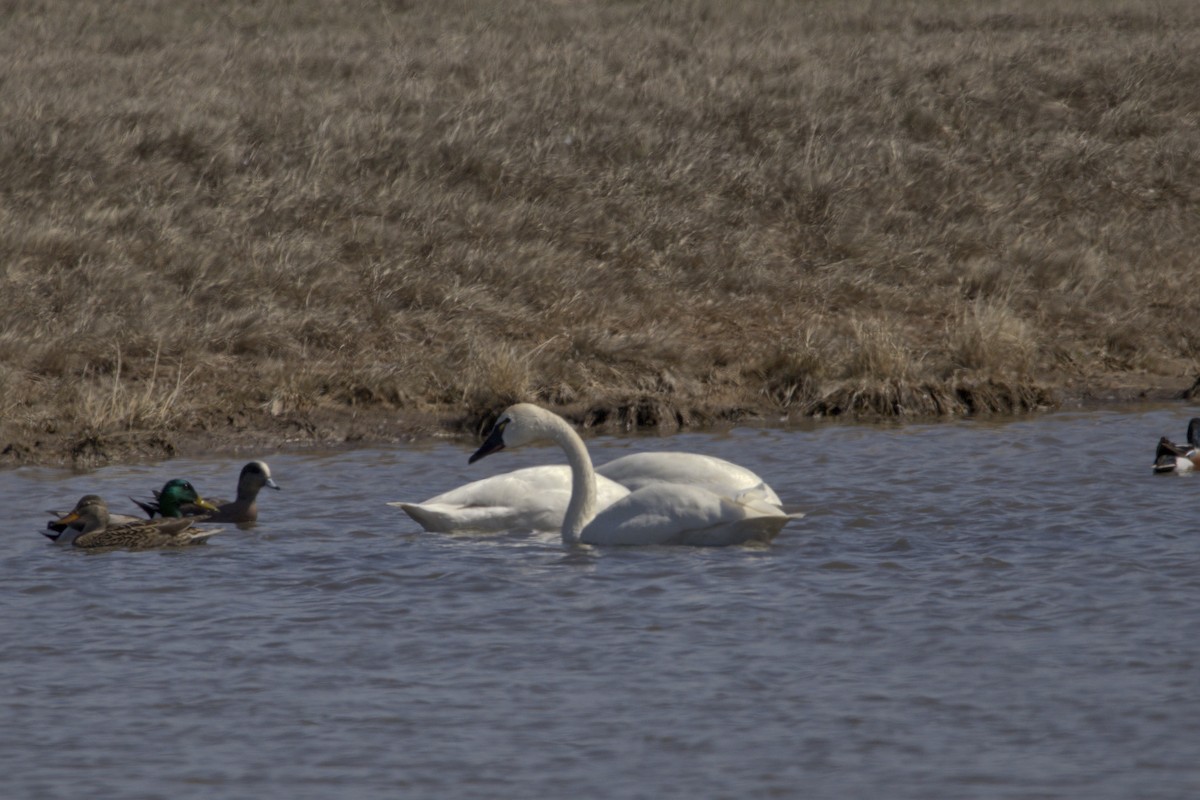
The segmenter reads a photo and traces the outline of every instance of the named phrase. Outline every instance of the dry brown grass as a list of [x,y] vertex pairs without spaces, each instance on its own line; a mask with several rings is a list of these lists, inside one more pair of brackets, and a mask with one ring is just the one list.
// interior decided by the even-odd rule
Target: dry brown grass
[[1052,403],[1054,389],[1115,375],[1191,383],[1200,342],[1190,305],[1200,244],[1200,8],[1189,2],[895,2],[447,2],[77,3],[13,0],[0,8],[0,432],[218,429],[225,414],[252,421],[327,410],[395,409],[473,421],[515,398],[569,405],[626,425],[689,422],[745,412],[950,414]]

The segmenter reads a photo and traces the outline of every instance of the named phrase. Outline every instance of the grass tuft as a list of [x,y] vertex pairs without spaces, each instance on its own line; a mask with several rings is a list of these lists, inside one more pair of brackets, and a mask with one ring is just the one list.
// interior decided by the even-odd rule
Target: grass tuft
[[90,381],[86,367],[82,379],[84,389],[77,399],[78,407],[76,412],[84,430],[97,432],[114,431],[164,431],[176,426],[185,410],[180,396],[187,384],[197,374],[194,369],[185,375],[181,366],[175,368],[173,379],[164,375],[160,381],[160,354],[156,353],[149,377],[138,386],[122,376],[122,356],[118,347],[111,372]]
[[957,370],[969,373],[1001,377],[1024,378],[1031,374],[1038,346],[1037,339],[1030,326],[1005,303],[999,300],[985,301],[977,300],[960,311],[948,338],[951,360]]

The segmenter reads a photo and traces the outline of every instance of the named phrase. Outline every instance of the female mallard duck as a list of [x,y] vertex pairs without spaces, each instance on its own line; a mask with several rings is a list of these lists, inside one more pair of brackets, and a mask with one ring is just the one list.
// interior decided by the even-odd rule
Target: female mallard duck
[[[279,490],[280,488],[272,479],[269,468],[265,462],[253,461],[244,466],[239,476],[236,500],[230,501],[215,499],[211,501],[215,508],[212,514],[185,504],[180,508],[181,514],[207,514],[207,522],[234,523],[251,523],[256,521],[258,513],[256,502],[259,492],[264,486]],[[143,502],[130,498],[153,518],[157,514],[168,516],[177,515],[167,512],[173,506],[163,498],[172,482],[169,482],[161,492],[156,492],[154,501]]]
[[1153,468],[1156,473],[1175,472],[1188,472],[1200,467],[1200,418],[1192,418],[1189,422],[1187,433],[1187,446],[1179,445],[1172,442],[1165,437],[1160,438],[1157,449],[1155,462]]
[[[82,497],[71,512],[56,521],[62,528],[57,530],[54,522],[48,525],[49,532],[43,534],[60,544],[89,549],[106,548],[145,549],[162,547],[181,546],[202,542],[218,531],[214,529],[200,529],[192,527],[200,518],[194,517],[165,517],[155,520],[142,520],[113,526],[106,503],[96,494]],[[196,497],[191,501],[203,507],[206,501]]]
[[803,515],[789,514],[770,502],[761,484],[728,498],[701,487],[671,483],[654,483],[629,493],[602,510],[598,509],[595,471],[583,441],[565,420],[552,412],[530,404],[517,404],[506,409],[481,447],[469,458],[470,463],[507,447],[514,447],[547,440],[557,443],[565,453],[572,473],[572,492],[561,530],[563,544],[720,546],[772,540],[787,523]]
[[[52,510],[47,512],[54,518],[46,524],[47,529],[60,534],[68,527],[72,527],[81,531],[84,525],[82,519],[76,518],[67,523],[62,520],[71,516],[72,512],[56,511]],[[148,521],[145,517],[121,514],[109,514],[109,527]],[[93,494],[87,497],[95,497]]]

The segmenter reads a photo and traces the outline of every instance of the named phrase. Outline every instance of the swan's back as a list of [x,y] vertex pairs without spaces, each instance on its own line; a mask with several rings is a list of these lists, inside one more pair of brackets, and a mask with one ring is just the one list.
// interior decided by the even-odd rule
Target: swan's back
[[[557,531],[561,529],[571,492],[571,471],[567,465],[546,465],[520,469],[471,482],[419,503],[398,502],[389,504],[398,506],[426,530],[432,532],[478,531],[487,532],[522,529]],[[598,504],[603,507],[628,494],[630,490],[610,480],[597,478]]]
[[656,484],[668,483],[706,488],[716,494],[731,497],[742,491],[760,486],[764,489],[764,500],[777,506],[782,506],[782,501],[757,473],[726,460],[701,454],[678,452],[649,452],[632,454],[618,458],[596,468],[597,473],[634,491]]
[[581,539],[584,543],[599,545],[668,545],[721,546],[741,544],[754,541],[770,542],[788,522],[800,516],[786,514],[776,506],[762,502],[761,496],[755,491],[748,492],[743,502],[719,495],[701,487],[673,484],[653,484],[633,492],[601,511],[582,531]]

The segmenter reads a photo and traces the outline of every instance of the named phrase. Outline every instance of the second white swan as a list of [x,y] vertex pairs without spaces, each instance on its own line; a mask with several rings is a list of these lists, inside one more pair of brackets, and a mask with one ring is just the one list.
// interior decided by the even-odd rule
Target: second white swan
[[759,488],[767,502],[782,507],[783,503],[775,492],[755,472],[723,459],[701,454],[671,451],[634,453],[618,458],[596,467],[597,476],[613,480],[632,491],[657,483],[670,483],[700,487],[722,495],[733,495],[749,489]]
[[729,498],[700,487],[670,483],[654,483],[636,490],[601,509],[597,496],[597,477],[583,440],[562,418],[552,412],[530,404],[519,404],[509,407],[497,421],[486,441],[469,459],[470,464],[498,450],[550,439],[562,448],[570,464],[572,483],[570,499],[562,525],[563,544],[632,545],[668,545],[718,546],[772,540],[786,524],[802,515],[786,513],[765,494],[769,489],[761,484]]

